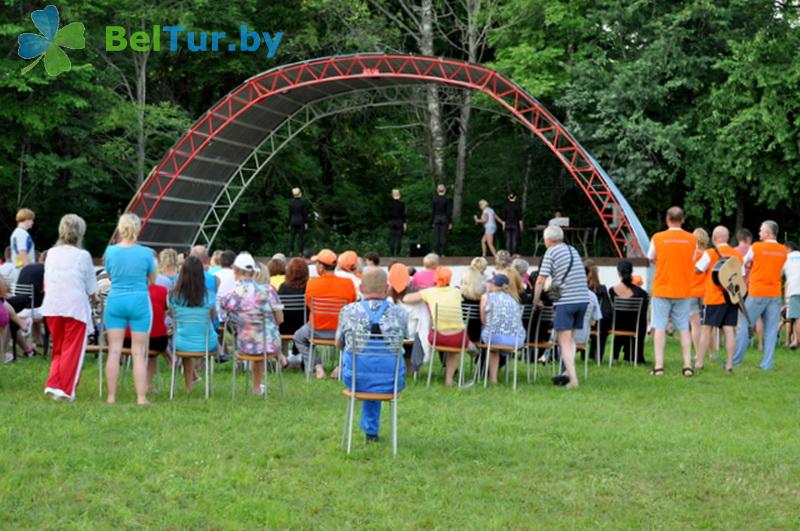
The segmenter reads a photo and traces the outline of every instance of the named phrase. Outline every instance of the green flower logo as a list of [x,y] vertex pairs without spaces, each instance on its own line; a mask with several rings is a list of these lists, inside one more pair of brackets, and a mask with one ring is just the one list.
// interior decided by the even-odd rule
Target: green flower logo
[[18,55],[26,60],[37,59],[22,69],[23,74],[31,70],[44,58],[44,66],[48,75],[54,77],[71,69],[71,62],[62,48],[85,49],[84,24],[77,22],[73,22],[59,29],[59,11],[54,5],[48,5],[44,9],[34,11],[31,15],[32,21],[41,34],[25,33],[18,36]]

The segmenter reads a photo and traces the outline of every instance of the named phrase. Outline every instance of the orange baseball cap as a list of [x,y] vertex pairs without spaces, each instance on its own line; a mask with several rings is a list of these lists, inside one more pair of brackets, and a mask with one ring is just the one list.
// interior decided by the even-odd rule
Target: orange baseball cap
[[393,288],[395,292],[400,293],[408,287],[410,276],[407,266],[401,263],[395,263],[390,267],[388,278],[389,285]]
[[334,252],[329,249],[322,249],[319,253],[311,257],[311,262],[319,262],[326,265],[331,266],[336,266],[337,256]]
[[338,260],[338,266],[342,269],[348,271],[352,271],[356,269],[358,262],[358,255],[354,251],[348,250],[339,255]]
[[643,278],[639,275],[633,275],[632,278],[632,283],[637,286],[641,287],[644,283]]
[[452,278],[452,272],[450,268],[444,266],[440,266],[435,269],[434,275],[434,279],[436,286],[443,287],[449,286]]

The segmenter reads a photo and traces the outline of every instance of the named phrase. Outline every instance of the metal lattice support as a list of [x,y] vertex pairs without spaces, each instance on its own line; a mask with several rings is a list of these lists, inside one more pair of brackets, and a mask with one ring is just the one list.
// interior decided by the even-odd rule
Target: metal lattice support
[[[448,59],[399,55],[366,54],[326,58],[278,67],[251,78],[220,101],[192,126],[151,173],[126,209],[137,214],[143,219],[143,242],[155,246],[185,246],[195,241],[212,242],[219,228],[243,191],[275,153],[311,122],[336,111],[315,103],[355,92],[431,83],[483,92],[536,135],[558,158],[585,194],[604,226],[619,256],[642,256],[648,242],[644,229],[630,206],[600,165],[536,99],[502,75],[485,67]],[[168,228],[181,234],[178,242],[161,235]],[[377,100],[371,99],[363,105],[376,105]],[[248,132],[260,140],[251,143]],[[179,183],[183,185],[180,193],[174,192]]]

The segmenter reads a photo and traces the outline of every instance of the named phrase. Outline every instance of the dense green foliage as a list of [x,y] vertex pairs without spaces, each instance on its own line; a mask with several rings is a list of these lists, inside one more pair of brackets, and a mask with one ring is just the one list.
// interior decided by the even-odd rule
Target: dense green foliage
[[[709,361],[703,374],[690,379],[680,376],[678,343],[669,343],[666,376],[654,380],[644,367],[591,368],[589,379],[573,392],[542,383],[521,386],[515,394],[507,385],[458,391],[443,388],[440,378],[430,389],[411,382],[399,403],[399,453],[393,460],[388,442],[367,447],[357,427],[351,457],[338,448],[346,404],[337,381],[307,383],[296,371],[287,377],[287,397],[272,396],[266,401],[239,393],[235,402],[230,397],[230,363],[217,368],[215,395],[206,403],[200,386],[188,397],[180,390],[172,403],[162,390],[148,409],[135,406],[130,372],[115,407],[98,400],[96,361],[87,359],[75,404],[55,403],[41,395],[48,365],[40,357],[0,366],[0,397],[4,406],[0,432],[0,522],[13,529],[197,528],[230,529],[256,528],[483,529],[645,528],[794,529],[800,519],[800,425],[797,421],[800,356],[779,348],[774,371],[758,370],[758,353],[750,352],[743,367],[730,376]],[[383,415],[382,434],[388,437],[388,414]]]
[[[796,2],[767,0],[665,1],[510,0],[483,4],[478,19],[489,24],[483,58],[536,96],[561,119],[618,183],[649,231],[659,226],[663,210],[673,203],[686,204],[692,226],[721,222],[755,229],[765,215],[777,219],[788,237],[800,231],[796,212],[800,205],[800,11]],[[0,238],[13,229],[13,214],[20,205],[39,211],[35,236],[41,248],[54,240],[57,220],[64,212],[77,211],[91,223],[86,244],[98,254],[136,187],[137,175],[148,172],[191,122],[242,80],[276,65],[333,54],[372,51],[419,52],[417,41],[404,27],[414,2],[394,0],[290,0],[285,2],[182,0],[167,3],[154,1],[71,0],[59,3],[63,23],[81,20],[87,27],[87,49],[69,52],[75,68],[53,80],[40,68],[21,76],[24,63],[16,54],[16,36],[33,28],[29,14],[43,6],[36,1],[0,0],[0,37],[7,51],[0,63]],[[391,187],[402,187],[413,216],[408,239],[428,241],[428,201],[434,184],[430,172],[430,141],[423,106],[406,106],[337,115],[316,123],[286,149],[231,214],[217,245],[271,253],[285,246],[288,188],[301,184],[319,217],[312,226],[312,242],[387,251],[383,206]],[[584,198],[550,153],[484,98],[474,98],[475,111],[470,122],[463,216],[451,237],[451,254],[474,254],[480,230],[470,221],[480,197],[498,207],[509,190],[526,191],[526,222],[544,223],[558,206],[579,225],[597,224]],[[274,58],[261,53],[150,53],[146,64],[144,105],[136,95],[136,73],[143,57],[132,52],[104,52],[104,26],[115,23],[132,29],[178,23],[197,30],[237,32],[240,24],[285,35]],[[463,3],[435,0],[432,5],[437,16],[435,53],[464,59],[463,32],[453,30],[465,16]],[[456,94],[443,106],[447,183],[454,179],[460,98]],[[603,240],[595,253],[610,251]],[[145,146],[141,159],[136,145]]]

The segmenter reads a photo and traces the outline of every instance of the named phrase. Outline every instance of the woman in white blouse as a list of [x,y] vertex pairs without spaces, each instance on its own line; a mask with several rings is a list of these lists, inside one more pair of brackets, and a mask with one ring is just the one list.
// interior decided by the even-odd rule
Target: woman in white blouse
[[59,242],[48,252],[45,264],[44,283],[46,287],[42,309],[52,340],[52,359],[50,373],[45,388],[45,394],[49,394],[55,400],[65,399],[74,400],[86,348],[87,337],[93,330],[89,297],[97,293],[97,282],[90,254],[81,247],[86,228],[85,220],[74,214],[67,214],[59,222]]

